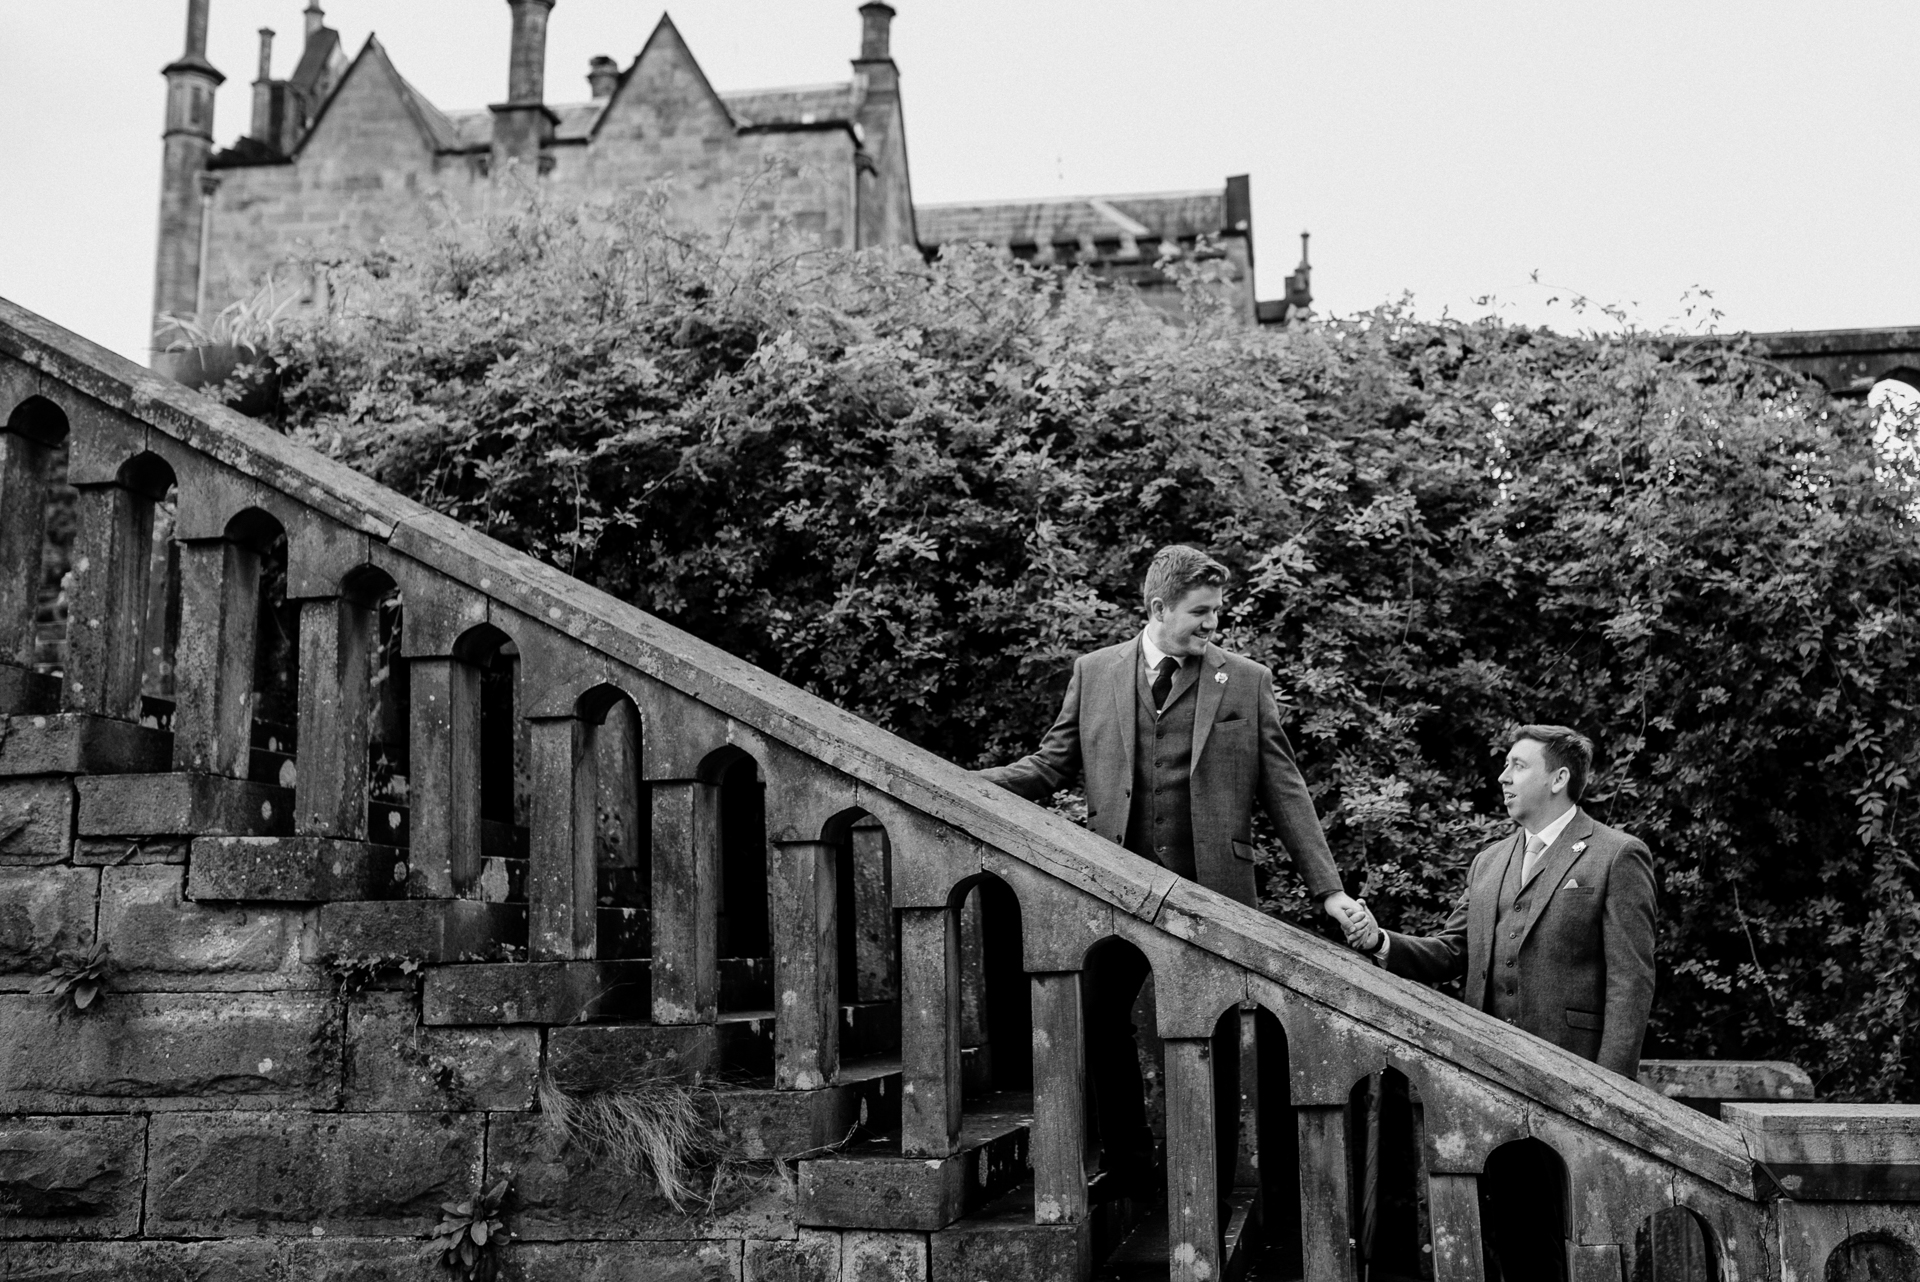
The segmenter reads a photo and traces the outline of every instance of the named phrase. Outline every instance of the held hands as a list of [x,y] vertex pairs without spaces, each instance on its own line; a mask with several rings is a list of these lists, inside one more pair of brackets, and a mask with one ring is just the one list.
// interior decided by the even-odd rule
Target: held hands
[[1347,945],[1359,951],[1369,953],[1379,948],[1383,938],[1383,932],[1362,899],[1356,900],[1342,893],[1336,893],[1325,901],[1326,911],[1341,924]]

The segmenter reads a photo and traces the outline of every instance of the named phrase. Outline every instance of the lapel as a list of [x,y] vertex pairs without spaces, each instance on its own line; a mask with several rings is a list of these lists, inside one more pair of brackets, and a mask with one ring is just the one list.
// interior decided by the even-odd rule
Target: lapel
[[1113,664],[1101,675],[1107,688],[1123,749],[1125,769],[1122,778],[1130,782],[1133,774],[1136,732],[1135,706],[1137,701],[1136,688],[1140,666],[1144,661],[1140,641],[1137,636],[1134,641],[1120,650]]
[[[1490,967],[1502,887],[1513,864],[1522,858],[1524,850],[1524,829],[1516,831],[1507,844],[1505,851],[1488,860],[1477,883],[1469,887],[1469,917],[1468,930],[1469,944],[1482,974]],[[1475,1001],[1475,995],[1468,993],[1467,1000]]]
[[[1592,837],[1594,822],[1584,810],[1579,810],[1542,857],[1533,881],[1523,888],[1523,893],[1536,886],[1538,891],[1529,895],[1529,905],[1520,922],[1523,943],[1553,897],[1564,883],[1568,870],[1578,857],[1572,848]],[[1524,829],[1521,842],[1524,846]]]
[[1215,718],[1226,689],[1226,682],[1215,679],[1216,675],[1224,671],[1227,656],[1215,645],[1209,642],[1196,675],[1198,686],[1193,743],[1190,761],[1190,778],[1199,765]]

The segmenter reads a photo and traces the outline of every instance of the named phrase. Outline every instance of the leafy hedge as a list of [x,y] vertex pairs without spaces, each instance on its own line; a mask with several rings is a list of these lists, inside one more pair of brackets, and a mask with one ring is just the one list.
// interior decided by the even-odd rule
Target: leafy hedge
[[[1136,580],[1153,548],[1176,539],[1203,544],[1239,569],[1228,643],[1274,667],[1333,843],[1387,921],[1420,930],[1446,911],[1472,852],[1504,827],[1493,779],[1507,721],[1552,719],[1587,728],[1601,745],[1592,809],[1650,842],[1663,888],[1662,973],[1649,1055],[1794,1058],[1837,1097],[1916,1098],[1913,992],[1920,927],[1914,896],[1916,469],[1879,449],[1866,412],[1832,407],[1750,354],[1643,334],[1574,338],[1487,321],[1419,320],[1402,306],[1270,333],[1245,330],[1215,306],[1203,265],[1182,265],[1190,312],[1183,327],[1082,276],[1057,277],[980,251],[919,259],[725,246],[669,229],[656,199],[589,215],[533,207],[397,250],[311,265],[328,281],[324,311],[275,334],[286,424],[301,437],[389,484],[967,765],[1002,761],[1030,747],[1053,713],[1072,657],[1136,627]],[[1273,910],[1307,920],[1293,877],[1272,877]]]

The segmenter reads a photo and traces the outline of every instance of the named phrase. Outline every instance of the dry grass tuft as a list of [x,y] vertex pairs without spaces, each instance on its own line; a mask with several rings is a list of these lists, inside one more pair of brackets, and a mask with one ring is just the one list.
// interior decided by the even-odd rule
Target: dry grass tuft
[[709,1204],[695,1186],[695,1172],[715,1152],[717,1137],[700,1104],[698,1088],[668,1075],[642,1072],[586,1093],[572,1094],[548,1073],[540,1078],[539,1101],[547,1128],[562,1138],[598,1154],[636,1176],[651,1175],[664,1199],[678,1212],[695,1203]]

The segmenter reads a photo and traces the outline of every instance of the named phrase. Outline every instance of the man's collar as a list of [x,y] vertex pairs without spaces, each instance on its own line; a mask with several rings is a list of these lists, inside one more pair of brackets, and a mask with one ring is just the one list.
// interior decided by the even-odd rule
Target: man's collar
[[1153,669],[1157,669],[1162,661],[1169,656],[1151,641],[1149,629],[1143,628],[1140,637],[1141,651],[1147,667]]
[[1574,805],[1548,824],[1537,833],[1529,834],[1539,838],[1546,846],[1550,847],[1579,814],[1579,807]]

